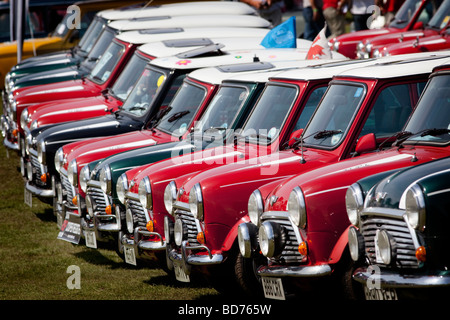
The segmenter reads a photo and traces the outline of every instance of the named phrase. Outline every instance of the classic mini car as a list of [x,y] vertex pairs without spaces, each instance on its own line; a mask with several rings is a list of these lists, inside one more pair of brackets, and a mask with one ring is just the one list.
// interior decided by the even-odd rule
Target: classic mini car
[[[76,45],[86,30],[95,15],[98,11],[110,8],[115,8],[128,5],[136,2],[120,1],[114,1],[82,1],[73,3],[74,7],[68,4],[66,6],[67,12],[65,16],[49,37],[28,39],[24,39],[22,51],[22,60],[34,55],[34,52],[39,55],[57,51],[70,49]],[[4,85],[4,79],[6,75],[17,62],[17,51],[18,47],[16,42],[3,43],[0,49],[0,88],[3,89]],[[77,29],[72,26],[74,19],[74,9],[76,14],[80,15],[79,20],[80,24]]]
[[[117,183],[119,191],[122,183],[128,192],[124,191],[125,196],[122,202],[126,207],[126,222],[121,229],[125,233],[122,239],[124,246],[126,261],[133,261],[133,257],[153,259],[159,253],[164,253],[167,244],[173,243],[173,237],[164,233],[165,220],[172,211],[172,201],[177,192],[177,186],[173,183],[168,184],[170,180],[202,170],[224,165],[228,163],[245,160],[249,161],[261,155],[266,155],[281,149],[285,149],[298,135],[299,131],[305,126],[320,100],[334,74],[347,69],[358,66],[366,66],[376,62],[348,60],[322,64],[312,67],[301,68],[295,71],[286,71],[271,77],[264,91],[253,109],[240,134],[232,136],[226,146],[197,152],[187,155],[176,157],[127,171]],[[108,167],[101,165],[96,167],[94,171],[102,170],[106,172]],[[267,136],[273,136],[272,140],[268,144]],[[149,204],[142,202],[145,197],[149,200]],[[149,188],[139,187],[145,184],[149,184]],[[272,111],[275,105],[278,112]],[[181,275],[177,267],[176,274]],[[167,223],[172,220],[168,218]]]
[[[226,64],[235,64],[253,61],[256,55],[262,61],[268,62],[283,59],[292,59],[293,56],[306,57],[306,49],[265,49],[225,51],[220,43],[209,47],[203,48],[186,52],[179,56],[165,57],[152,60],[143,71],[141,76],[120,110],[104,116],[43,127],[32,130],[25,139],[27,155],[27,176],[26,189],[35,195],[51,199],[54,195],[54,176],[57,172],[55,166],[55,156],[58,149],[64,145],[72,142],[99,137],[113,136],[122,133],[138,132],[152,139],[147,142],[153,143],[165,137],[170,141],[174,136],[181,137],[187,135],[189,127],[181,126],[185,121],[176,121],[186,115],[185,113],[176,113],[167,107],[188,73],[198,68]],[[163,116],[165,112],[157,113],[161,108],[165,109],[168,125],[167,130],[140,130],[152,128],[159,119]],[[190,112],[184,119],[193,119],[194,112]],[[171,123],[180,125],[171,131]],[[147,88],[143,92],[142,88]]]
[[394,20],[387,27],[375,29],[364,30],[346,33],[330,40],[329,42],[331,49],[344,55],[352,59],[357,58],[357,49],[363,47],[363,41],[379,36],[390,35],[398,35],[403,32],[422,29],[428,22],[432,16],[432,12],[428,9],[431,7],[435,7],[441,1],[427,0],[406,0],[400,8],[395,16]]
[[348,206],[358,210],[356,217],[353,210],[349,211],[349,220],[356,224],[350,228],[348,238],[351,255],[359,267],[353,274],[353,278],[363,284],[366,299],[374,300],[423,298],[428,299],[448,296],[450,285],[450,276],[447,268],[449,261],[447,246],[450,241],[446,228],[448,220],[450,169],[450,156],[398,171],[382,179],[375,175],[358,181],[349,189],[349,193],[363,192],[362,197],[365,201],[364,205],[357,208],[353,206],[354,195],[348,201]]
[[[263,48],[260,43],[262,37],[258,36],[245,37],[246,34],[260,33],[264,34],[263,29],[243,28],[191,28],[177,34],[178,38],[168,39],[148,43],[137,48],[134,53],[110,88],[104,91],[98,96],[83,98],[75,98],[35,104],[26,108],[22,112],[18,136],[25,137],[21,133],[22,128],[25,132],[39,127],[100,116],[114,112],[122,105],[148,62],[158,57],[170,56],[191,50],[198,49],[208,46],[213,47],[217,42],[225,45],[226,50]],[[158,34],[148,39],[164,38],[171,35]],[[228,37],[220,38],[208,38],[218,33]],[[23,156],[25,145],[24,141],[20,141]]]
[[[99,96],[112,86],[138,47],[145,43],[166,39],[170,37],[174,39],[189,37],[188,32],[192,35],[196,32],[195,28],[188,30],[173,33],[172,28],[158,29],[149,30],[142,33],[124,33],[115,37],[112,30],[120,30],[111,27],[111,32],[104,31],[109,35],[100,39],[93,48],[85,61],[87,63],[93,63],[89,57],[97,55],[97,48],[103,52],[100,59],[85,78],[29,87],[17,90],[10,94],[5,108],[7,114],[2,115],[2,124],[10,129],[6,131],[5,145],[9,148],[18,150],[19,146],[17,140],[18,134],[23,135],[23,129],[20,122],[14,121],[21,118],[22,111],[29,106],[39,104],[39,107],[52,101],[61,101],[73,98],[83,98]],[[267,29],[249,28],[248,34],[263,35],[267,33]],[[203,22],[184,21],[184,17],[179,16],[181,24],[200,24]],[[197,37],[202,34],[209,35],[214,32],[213,28],[207,31],[199,31]],[[211,16],[204,16],[205,23],[209,24]],[[140,21],[143,27],[149,25],[144,21]],[[237,34],[230,30],[230,35]],[[224,31],[225,26],[218,31]],[[124,21],[114,21],[116,22],[125,23]],[[247,31],[241,32],[244,36]],[[221,19],[228,16],[224,14]],[[106,46],[106,51],[102,48]]]
[[[409,233],[419,236],[414,227],[420,213],[410,197],[408,203],[413,218],[410,226],[406,225],[405,211],[395,209],[400,195],[405,189],[400,186],[388,197],[388,190],[382,190],[384,183],[374,192],[371,185],[398,169],[410,167],[449,156],[450,137],[448,128],[450,121],[448,90],[449,78],[447,70],[433,73],[414,111],[403,130],[393,135],[397,140],[385,149],[342,161],[300,174],[282,182],[277,186],[264,186],[254,191],[249,199],[248,206],[249,220],[239,225],[239,247],[249,266],[256,262],[252,269],[260,278],[267,298],[284,299],[287,293],[305,293],[304,288],[327,286],[325,292],[332,288],[332,284],[340,284],[333,293],[335,295],[344,292],[346,297],[360,297],[362,287],[350,279],[354,268],[349,257],[363,263],[367,257],[373,265],[382,253],[389,265],[379,265],[388,272],[400,268],[405,280],[415,278],[408,275],[409,267],[420,264],[414,257],[414,252],[421,244],[412,242]],[[355,278],[377,284],[376,268]],[[398,255],[388,254],[389,248],[393,249],[404,245],[410,245],[409,252],[397,251]],[[373,240],[378,228],[379,246],[375,250]],[[410,230],[401,236],[393,231],[397,225],[400,230]],[[360,183],[356,181],[372,175],[379,175]],[[304,149],[308,150],[311,146],[305,137]],[[407,178],[413,186],[414,177],[408,174]],[[387,243],[396,243],[397,247],[390,247]],[[365,246],[361,232],[368,242]],[[385,229],[382,224],[389,221]],[[389,218],[391,211],[396,212]],[[420,241],[426,240],[420,236]],[[421,201],[420,195],[416,200]]]
[[378,36],[370,39],[364,40],[358,45],[357,57],[361,59],[365,58],[374,57],[374,54],[382,51],[384,46],[391,44],[400,43],[411,40],[416,40],[435,35],[438,35],[441,31],[446,29],[449,24],[450,8],[450,0],[442,0],[429,11],[431,12],[435,12],[429,21],[424,27],[423,29],[403,32],[395,34],[395,33],[386,35]]
[[[165,142],[159,141],[158,146],[152,145],[148,147],[127,147],[128,151],[117,150],[113,147],[107,152],[108,158],[102,159],[104,151],[94,152],[96,143],[92,144],[88,142],[82,145],[82,149],[75,148],[67,155],[67,163],[75,158],[78,168],[84,167],[81,171],[79,180],[84,179],[84,190],[77,189],[80,197],[84,198],[85,193],[89,199],[87,203],[88,216],[85,209],[81,211],[82,226],[87,239],[85,243],[89,246],[96,246],[96,239],[107,240],[111,238],[111,233],[116,233],[115,239],[122,239],[121,235],[117,236],[125,222],[124,191],[117,193],[116,186],[123,173],[134,167],[138,167],[176,156],[223,145],[232,134],[241,128],[269,77],[283,70],[321,63],[317,60],[294,60],[290,61],[273,61],[269,63],[254,62],[249,64],[243,64],[206,68],[191,72],[185,80],[186,84],[178,92],[171,105],[181,110],[186,109],[185,91],[189,93],[194,85],[199,90],[212,91],[214,99],[210,98],[202,100],[203,110],[202,115],[194,125],[189,135],[181,141]],[[102,189],[98,179],[99,175],[90,177],[90,167],[98,172],[107,167],[111,173],[108,183],[111,187],[109,193]],[[122,145],[120,135],[111,139],[117,142],[112,145]],[[115,219],[111,219],[111,214],[105,213],[115,206]],[[71,150],[70,144],[62,148]],[[143,138],[136,135],[134,141]],[[162,130],[158,124],[155,129]],[[98,162],[102,164],[94,167]],[[122,184],[127,181],[122,179]]]
[[439,34],[407,41],[400,43],[386,45],[380,50],[375,50],[373,54],[374,58],[375,57],[404,54],[412,53],[425,52],[430,52],[444,50],[448,50],[450,47],[450,28],[448,27],[444,30],[439,33]]
[[253,273],[245,272],[246,267],[235,268],[236,263],[241,265],[238,247],[237,234],[239,224],[244,221],[247,211],[248,200],[254,190],[265,184],[315,169],[331,163],[342,161],[375,150],[401,129],[416,103],[420,92],[433,68],[447,58],[401,60],[397,62],[393,61],[346,71],[334,76],[325,94],[299,140],[291,149],[256,158],[255,161],[242,161],[214,168],[173,180],[170,184],[175,184],[179,190],[172,204],[173,222],[166,215],[165,222],[168,227],[167,257],[179,270],[175,273],[182,279],[184,274],[188,275],[192,272],[204,274],[218,290],[231,290],[235,292],[239,282],[244,283],[240,286],[246,291],[246,285],[252,286],[257,280]]
[[[86,32],[76,47],[69,52],[55,53],[33,57],[25,60],[11,69],[7,75],[5,81],[5,87],[8,94],[8,89],[40,84],[68,80],[78,78],[88,73],[92,68],[92,64],[84,64],[81,69],[81,63],[87,56],[95,43],[108,23],[118,20],[137,19],[148,19],[152,18],[163,17],[167,19],[174,16],[223,14],[244,15],[250,15],[255,14],[255,9],[243,3],[235,2],[200,1],[202,2],[187,2],[144,7],[135,5],[130,5],[124,8],[104,10],[97,13]],[[74,66],[71,71],[67,71],[62,75],[55,78],[56,73],[55,69],[63,68],[71,65]],[[89,60],[96,60],[96,57],[90,56]],[[121,28],[121,32],[126,31]],[[106,48],[106,44],[101,47]],[[97,56],[101,55],[100,51]]]

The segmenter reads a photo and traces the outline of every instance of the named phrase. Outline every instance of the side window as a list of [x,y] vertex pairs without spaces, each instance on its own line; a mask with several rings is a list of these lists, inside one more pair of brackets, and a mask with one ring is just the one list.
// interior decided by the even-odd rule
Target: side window
[[293,130],[294,131],[301,129],[306,127],[307,124],[318,105],[322,97],[327,89],[327,85],[323,87],[317,88],[312,92],[307,101],[295,126]]
[[399,85],[394,85],[384,88],[377,97],[367,120],[360,135],[361,136],[370,133],[374,133],[377,138],[390,136],[399,131],[401,131],[413,108],[411,97],[411,86],[408,84],[401,84]]

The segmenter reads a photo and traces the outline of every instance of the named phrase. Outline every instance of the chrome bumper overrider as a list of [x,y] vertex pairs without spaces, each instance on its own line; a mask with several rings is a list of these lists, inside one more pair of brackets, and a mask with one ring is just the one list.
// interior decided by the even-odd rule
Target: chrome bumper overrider
[[42,197],[51,197],[55,196],[55,193],[53,189],[42,189],[30,184],[29,180],[28,182],[27,180],[25,187],[26,189],[34,195]]
[[[219,264],[223,262],[223,254],[212,254],[209,248],[203,245],[193,246],[189,246],[187,241],[183,241],[181,245],[181,253],[176,252],[175,250],[169,250],[168,256],[171,261],[183,261],[190,265],[212,265]],[[197,250],[199,249],[206,250],[208,254],[206,255],[188,255],[186,250]]]
[[316,266],[264,266],[260,267],[257,271],[258,275],[268,277],[321,277],[331,275],[332,270],[329,265],[320,265]]
[[441,275],[437,274],[422,275],[406,274],[400,274],[395,272],[382,270],[378,273],[365,267],[363,267],[356,270],[353,274],[353,279],[365,285],[369,281],[380,285],[380,287],[389,288],[418,288],[437,287],[450,286],[450,274]]

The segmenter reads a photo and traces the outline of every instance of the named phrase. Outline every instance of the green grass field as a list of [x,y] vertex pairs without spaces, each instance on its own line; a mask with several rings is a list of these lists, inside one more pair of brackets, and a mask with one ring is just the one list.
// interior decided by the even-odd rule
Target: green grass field
[[[110,248],[91,249],[81,245],[76,245],[57,239],[58,229],[50,206],[33,197],[33,208],[24,203],[24,183],[19,171],[19,155],[1,145],[0,150],[0,300],[116,300],[216,300],[220,297],[217,291],[205,285],[184,284],[176,281],[161,269],[154,267],[135,267],[127,264]],[[80,289],[68,289],[67,281],[74,274],[67,269],[71,266],[79,267],[80,274]]]

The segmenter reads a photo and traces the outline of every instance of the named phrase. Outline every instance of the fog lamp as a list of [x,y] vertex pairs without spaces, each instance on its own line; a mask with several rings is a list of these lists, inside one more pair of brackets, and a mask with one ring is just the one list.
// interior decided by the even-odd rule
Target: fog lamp
[[205,236],[204,232],[200,232],[196,235],[198,236],[196,237],[198,242],[201,244],[205,244]]
[[126,224],[128,233],[133,234],[134,230],[134,225],[133,216],[131,210],[128,208],[126,211]]
[[303,256],[307,256],[308,252],[308,246],[306,242],[304,241],[300,243],[298,247],[298,252]]
[[425,247],[421,246],[416,249],[415,255],[418,261],[423,262],[427,261],[426,260],[426,251]]
[[362,258],[364,254],[364,240],[359,230],[354,227],[350,227],[348,233],[348,242],[351,259],[356,262]]
[[153,232],[154,230],[154,222],[151,220],[146,223],[146,228],[149,232]]

